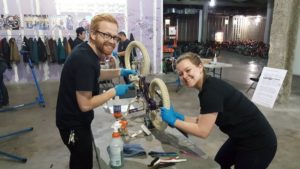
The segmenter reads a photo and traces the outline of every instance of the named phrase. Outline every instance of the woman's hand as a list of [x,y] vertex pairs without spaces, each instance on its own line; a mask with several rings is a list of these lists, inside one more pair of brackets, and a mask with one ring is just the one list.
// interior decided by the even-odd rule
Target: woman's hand
[[161,107],[160,110],[161,110],[161,114],[162,120],[169,124],[170,126],[174,127],[174,125],[177,119],[175,115],[173,110],[165,108],[166,107]]

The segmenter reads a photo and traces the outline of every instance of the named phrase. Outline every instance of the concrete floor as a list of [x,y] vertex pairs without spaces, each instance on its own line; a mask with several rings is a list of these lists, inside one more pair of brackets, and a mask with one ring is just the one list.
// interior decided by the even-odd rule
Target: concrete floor
[[[43,169],[47,168],[58,169],[67,169],[69,155],[68,151],[61,141],[58,131],[55,125],[55,108],[59,82],[41,82],[41,86],[46,102],[46,108],[36,106],[12,112],[0,113],[0,135],[15,131],[29,127],[34,127],[33,131],[16,137],[3,140],[0,140],[0,151],[10,152],[28,158],[27,163],[19,163],[6,158],[0,157],[0,169]],[[298,123],[300,119],[300,113],[299,109],[300,105],[300,76],[294,76],[291,97],[284,103],[275,105],[273,109],[259,107],[264,113],[276,132],[278,139],[278,150],[274,160],[269,167],[271,169],[292,169],[299,168],[300,164],[300,123]],[[251,83],[248,77],[255,77],[260,71],[265,61],[261,59],[239,56],[236,54],[223,51],[222,52],[219,60],[223,62],[232,63],[234,67],[223,69],[223,79],[233,85],[240,90],[244,92]],[[197,93],[194,89],[182,88],[177,92],[175,92],[176,87],[175,83],[168,83],[171,100],[176,110],[185,114],[194,115],[198,114],[199,110],[199,104],[197,98]],[[8,88],[10,99],[10,105],[16,105],[33,101],[37,94],[34,84],[27,84],[25,85],[9,85]],[[209,137],[204,140],[192,136],[189,138],[208,154],[212,159],[227,136],[221,133],[217,127],[216,127]],[[167,82],[174,82],[177,76],[171,72],[166,75],[158,75]],[[253,94],[253,90],[247,94],[250,98]],[[93,168],[97,168],[96,162]]]

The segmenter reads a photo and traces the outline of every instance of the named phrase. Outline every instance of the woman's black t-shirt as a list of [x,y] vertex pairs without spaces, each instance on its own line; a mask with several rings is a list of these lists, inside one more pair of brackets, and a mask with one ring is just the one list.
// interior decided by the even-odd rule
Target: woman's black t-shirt
[[250,149],[254,149],[263,147],[268,146],[272,146],[277,144],[275,134],[269,123],[261,112],[256,106],[253,102],[252,102],[245,96],[239,91],[227,83],[219,79],[212,77],[208,76],[203,85],[201,90],[198,95],[200,103],[201,109],[201,114],[204,114],[216,112],[218,113],[216,121],[216,125],[234,141],[242,148]]
[[84,42],[77,46],[71,53],[68,57],[64,65],[62,70],[59,89],[57,102],[56,113],[56,124],[59,129],[67,129],[79,127],[90,127],[91,122],[94,118],[94,114],[93,110],[86,112],[81,111],[77,102],[76,95],[76,91],[92,91],[93,96],[99,94],[99,90],[98,81],[100,73],[100,66],[99,62],[98,57],[87,43],[88,42]]

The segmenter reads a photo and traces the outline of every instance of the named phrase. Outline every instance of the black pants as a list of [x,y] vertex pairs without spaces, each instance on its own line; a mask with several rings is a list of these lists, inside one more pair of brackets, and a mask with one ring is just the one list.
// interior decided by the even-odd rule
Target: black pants
[[230,167],[234,165],[234,169],[266,169],[271,162],[275,155],[277,148],[277,146],[266,147],[266,148],[255,150],[247,150],[239,148],[237,148],[233,141],[229,138],[222,146],[218,152],[215,158],[215,161],[219,163],[221,167],[221,169],[230,169]]
[[75,133],[75,142],[74,144],[70,144],[68,143],[71,130],[59,130],[62,139],[65,145],[66,145],[70,152],[70,156],[69,167],[71,169],[92,169],[93,167],[93,155],[92,140],[92,136],[91,129],[81,128],[77,129],[74,129]]
[[6,87],[3,81],[3,75],[6,69],[7,69],[7,65],[4,61],[0,61],[0,108],[3,105],[7,105],[9,102],[8,92]]

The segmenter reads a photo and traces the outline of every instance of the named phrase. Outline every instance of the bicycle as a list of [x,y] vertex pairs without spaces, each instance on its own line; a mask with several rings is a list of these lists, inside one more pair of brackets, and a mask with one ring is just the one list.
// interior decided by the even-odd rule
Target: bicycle
[[[136,91],[136,97],[132,100],[128,106],[127,112],[128,114],[144,110],[146,111],[146,116],[144,117],[144,121],[147,127],[151,128],[155,127],[157,130],[162,131],[167,128],[167,124],[161,119],[160,112],[160,107],[170,108],[170,99],[167,87],[165,83],[159,78],[155,78],[149,83],[146,82],[146,77],[150,71],[150,59],[148,53],[146,49],[142,43],[137,41],[132,41],[126,49],[125,54],[125,67],[128,69],[133,69],[137,70],[138,74],[129,76],[130,81],[133,83]],[[130,63],[130,54],[133,48],[139,48],[142,54],[142,59],[138,60],[138,59]],[[129,108],[134,104],[140,104],[139,108],[133,109]]]

